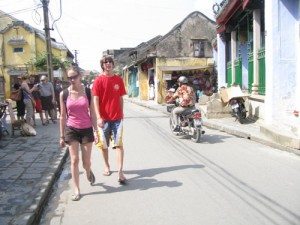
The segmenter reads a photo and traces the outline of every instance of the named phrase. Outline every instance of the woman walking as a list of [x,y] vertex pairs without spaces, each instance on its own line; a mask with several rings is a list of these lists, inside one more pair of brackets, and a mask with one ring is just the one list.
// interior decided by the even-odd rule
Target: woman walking
[[22,80],[21,87],[23,94],[23,100],[25,107],[26,114],[25,119],[26,119],[26,123],[32,126],[34,125],[34,105],[33,101],[32,92],[36,90],[36,87],[34,87],[30,89],[28,85],[28,78],[25,74],[21,79]]
[[[24,120],[25,112],[25,105],[23,101],[23,94],[22,92],[22,96],[20,100],[16,101],[17,114],[17,118],[18,120],[22,120],[22,121]],[[21,77],[18,77],[18,79],[17,83],[15,83],[13,87],[14,87],[14,90],[19,90],[21,88],[21,84],[22,82]],[[22,91],[21,89],[20,91]]]
[[71,170],[74,192],[72,196],[72,201],[78,201],[81,197],[80,193],[79,180],[79,145],[81,149],[83,168],[85,169],[87,178],[91,185],[93,185],[95,181],[95,177],[91,169],[91,152],[93,143],[96,137],[97,142],[97,134],[94,138],[94,132],[96,135],[97,128],[93,104],[90,104],[90,94],[89,89],[86,89],[81,83],[81,74],[78,67],[72,66],[67,72],[68,80],[70,81],[71,85],[60,93],[60,146],[63,147],[67,144],[69,145],[69,150],[71,161]]

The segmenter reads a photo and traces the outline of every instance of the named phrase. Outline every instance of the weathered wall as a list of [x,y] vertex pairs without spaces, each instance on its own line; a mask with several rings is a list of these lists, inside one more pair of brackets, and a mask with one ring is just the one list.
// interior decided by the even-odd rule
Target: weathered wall
[[192,39],[207,39],[208,43],[205,46],[205,53],[207,57],[212,57],[212,51],[211,42],[216,36],[215,26],[214,22],[210,20],[200,13],[195,13],[188,17],[187,17],[185,21],[172,30],[158,43],[157,48],[157,55],[170,58],[175,57],[189,57],[193,56],[192,45]]

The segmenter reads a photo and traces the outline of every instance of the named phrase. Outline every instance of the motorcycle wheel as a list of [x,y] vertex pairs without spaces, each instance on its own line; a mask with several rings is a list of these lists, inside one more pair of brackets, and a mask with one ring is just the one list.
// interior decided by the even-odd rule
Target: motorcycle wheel
[[192,130],[191,140],[196,143],[199,143],[201,138],[201,132],[202,134],[201,129],[202,128],[191,128]]
[[243,124],[244,122],[244,117],[241,112],[238,112],[236,115],[238,120],[240,124]]

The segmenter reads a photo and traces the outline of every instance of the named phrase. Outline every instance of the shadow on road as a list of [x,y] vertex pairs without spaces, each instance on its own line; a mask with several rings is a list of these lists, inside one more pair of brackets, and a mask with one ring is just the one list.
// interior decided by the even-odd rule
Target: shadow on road
[[183,165],[179,166],[165,167],[148,169],[136,170],[132,170],[126,171],[126,174],[132,174],[136,175],[136,176],[129,179],[126,185],[118,187],[114,187],[106,185],[102,183],[95,184],[94,186],[99,186],[103,187],[106,191],[93,192],[89,193],[83,194],[83,196],[88,195],[111,193],[123,191],[136,190],[147,190],[153,188],[167,187],[171,188],[178,187],[182,185],[182,182],[179,182],[175,180],[173,181],[160,181],[154,178],[150,179],[149,178],[153,177],[156,175],[164,173],[171,172],[178,170],[191,169],[200,169],[205,167],[202,165]]

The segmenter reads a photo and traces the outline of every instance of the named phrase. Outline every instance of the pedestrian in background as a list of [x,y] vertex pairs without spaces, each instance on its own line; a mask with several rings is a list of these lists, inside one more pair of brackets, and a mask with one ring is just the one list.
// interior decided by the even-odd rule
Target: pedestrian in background
[[[95,177],[91,169],[91,151],[94,140],[97,141],[97,126],[95,113],[93,104],[90,104],[91,100],[89,100],[91,93],[88,94],[87,89],[81,84],[81,74],[79,68],[75,66],[68,69],[67,74],[68,80],[70,81],[71,85],[60,93],[60,106],[61,110],[60,115],[60,146],[63,147],[67,144],[69,145],[69,150],[71,161],[71,171],[74,190],[74,194],[72,196],[72,201],[78,201],[81,197],[79,183],[79,145],[81,149],[83,168],[85,169],[87,178],[91,185],[95,183]],[[95,133],[96,138],[93,137]]]
[[[59,98],[60,92],[64,89],[62,88],[62,84],[61,80],[57,79],[54,81],[54,85],[55,101],[55,109],[56,113],[58,111],[60,114],[60,102]],[[57,114],[56,117],[57,119]]]
[[95,110],[97,118],[97,124],[99,128],[99,141],[97,145],[102,151],[103,156],[105,165],[103,175],[109,176],[111,174],[109,160],[108,148],[110,144],[110,139],[112,135],[112,148],[116,150],[117,155],[118,177],[118,182],[125,185],[126,179],[123,172],[123,161],[124,157],[123,140],[122,142],[123,134],[123,97],[126,93],[123,81],[121,77],[113,73],[114,63],[113,59],[109,56],[105,56],[100,60],[100,64],[103,71],[95,80],[93,84],[92,92],[94,96],[94,102]]
[[[16,101],[17,117],[18,120],[24,120],[25,112],[25,105],[23,101],[23,94],[22,92],[22,96],[20,100]],[[13,87],[15,90],[19,90],[21,88],[21,84],[22,82],[21,77],[18,77],[17,79],[17,83],[15,83]]]
[[36,90],[36,87],[34,87],[30,89],[28,85],[28,76],[24,75],[21,77],[22,83],[21,82],[21,87],[23,94],[23,101],[25,105],[26,116],[25,117],[26,123],[32,126],[34,125],[34,102],[32,94],[33,91]]
[[[32,92],[32,96],[35,102],[35,110],[38,114],[39,112],[40,119],[42,124],[45,125],[44,119],[43,116],[42,107],[40,97],[39,86],[37,81],[36,83],[35,77],[37,76],[33,75],[30,75],[29,80],[29,81],[28,85],[31,90],[35,85],[37,87]],[[33,114],[34,121],[34,125],[36,125],[35,114]]]
[[54,110],[55,98],[54,88],[51,82],[49,82],[47,77],[44,75],[42,75],[40,79],[39,88],[40,93],[41,97],[40,97],[42,105],[42,108],[45,112],[45,119],[46,119],[45,123],[48,124],[49,124],[49,115],[53,123],[56,123],[55,112]]

